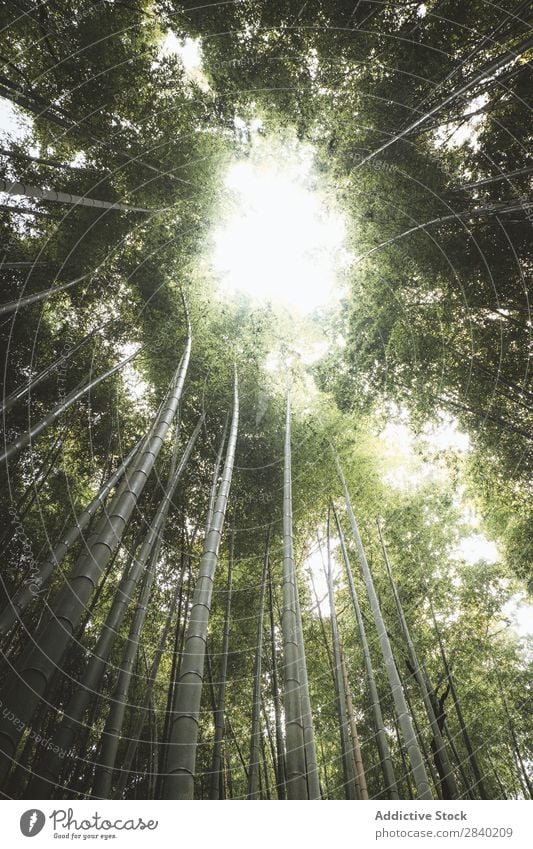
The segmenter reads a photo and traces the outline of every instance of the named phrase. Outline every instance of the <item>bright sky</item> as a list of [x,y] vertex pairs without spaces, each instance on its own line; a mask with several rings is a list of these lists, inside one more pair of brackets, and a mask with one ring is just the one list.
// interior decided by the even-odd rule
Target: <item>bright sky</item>
[[518,593],[512,596],[503,609],[503,613],[511,620],[511,628],[522,638],[533,638],[533,605],[528,602],[525,593]]
[[228,210],[214,235],[213,269],[224,290],[231,292],[242,291],[263,300],[276,301],[305,314],[329,302],[338,292],[337,279],[350,258],[344,247],[345,224],[340,213],[329,206],[322,192],[312,187],[313,152],[306,146],[282,148],[263,143],[254,147],[248,160],[237,162],[230,168],[225,180],[228,191]]
[[[470,449],[469,435],[461,431],[455,418],[447,413],[442,413],[438,424],[427,424],[417,438],[410,428],[406,412],[398,410],[392,416],[380,435],[380,440],[383,445],[383,457],[387,470],[382,478],[389,486],[402,490],[413,490],[427,483],[443,481],[449,474],[447,464],[439,455],[443,452],[452,451],[459,455],[465,455]],[[501,558],[496,543],[474,528],[481,523],[471,504],[463,500],[463,488],[457,490],[458,505],[462,510],[464,520],[472,526],[472,532],[461,539],[456,549],[452,552],[453,556],[473,565],[482,560],[488,563],[495,563]],[[417,446],[424,451],[424,458],[416,451]]]
[[31,124],[31,119],[25,115],[15,106],[9,101],[0,97],[0,135],[3,136],[7,133],[17,139],[24,137]]
[[202,54],[200,40],[187,37],[183,39],[178,39],[174,33],[169,30],[163,40],[159,56],[163,57],[170,54],[175,54],[180,58],[187,76],[192,81],[193,81],[205,90],[210,89],[202,69]]
[[[327,545],[325,537],[320,537],[320,545],[317,539],[307,556],[303,567],[307,577],[311,592],[312,605],[315,606],[316,602],[313,591],[313,584],[318,598],[321,614],[328,618],[331,610],[329,600],[327,576]],[[330,542],[334,591],[338,588],[339,579],[343,573],[339,564],[341,559],[340,546],[338,537],[332,536]],[[318,610],[314,610],[314,615],[318,616]]]
[[[467,142],[473,150],[477,150],[479,145],[477,139],[484,120],[483,114],[479,115],[474,115],[466,121],[461,120],[452,122],[451,124],[445,124],[434,132],[434,140],[437,147],[444,145],[451,149],[458,147]],[[484,94],[478,97],[473,99],[465,106],[463,114],[467,114],[474,113],[486,104],[488,100],[488,95]]]

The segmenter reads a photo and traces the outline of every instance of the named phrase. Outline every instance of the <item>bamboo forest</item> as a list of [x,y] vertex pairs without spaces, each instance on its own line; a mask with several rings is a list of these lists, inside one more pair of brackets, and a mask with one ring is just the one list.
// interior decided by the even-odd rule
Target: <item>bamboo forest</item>
[[215,800],[525,800],[533,794],[532,681],[533,590],[531,304],[533,197],[531,193],[532,5],[518,0],[234,0],[207,4],[161,0],[5,0],[0,13],[0,177],[2,377],[0,651],[0,790],[4,799]]

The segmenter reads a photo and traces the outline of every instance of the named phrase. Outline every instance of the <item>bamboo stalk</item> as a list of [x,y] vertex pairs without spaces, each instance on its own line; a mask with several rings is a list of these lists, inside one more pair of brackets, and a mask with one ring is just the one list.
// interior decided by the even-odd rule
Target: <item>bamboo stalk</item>
[[260,765],[259,746],[262,741],[260,725],[261,691],[262,657],[264,614],[264,601],[269,561],[270,527],[267,533],[266,545],[261,578],[257,624],[256,649],[254,668],[254,683],[252,703],[252,716],[248,783],[248,799],[257,799],[257,781]]
[[413,721],[408,708],[404,692],[394,659],[391,647],[371,573],[367,561],[343,473],[336,454],[334,455],[337,471],[345,499],[348,516],[357,550],[365,584],[381,648],[394,702],[403,736],[405,741],[416,785],[419,799],[433,799],[422,755],[413,725]]
[[356,779],[358,785],[360,798],[366,800],[369,798],[359,736],[355,719],[351,690],[349,680],[342,644],[340,644],[339,649],[345,696],[347,705],[347,711],[351,736]]
[[371,705],[376,742],[377,746],[387,794],[390,799],[399,799],[399,794],[382,713],[380,700],[375,679],[374,670],[364,623],[346,547],[343,533],[337,513],[333,505],[333,511],[336,522],[340,545],[349,585],[350,593],[363,653]]
[[234,462],[239,418],[239,400],[237,375],[235,372],[233,414],[222,478],[218,490],[213,517],[213,521],[204,543],[204,548],[193,596],[193,604],[189,621],[177,689],[170,734],[167,772],[163,786],[164,799],[192,799],[194,795],[194,780],[198,731],[198,722],[202,690],[206,640],[211,603],[213,581],[218,561],[218,553],[228,501]]
[[185,352],[166,400],[156,419],[149,438],[136,458],[126,482],[127,488],[116,495],[107,513],[100,521],[88,547],[87,555],[82,555],[75,564],[68,582],[58,595],[50,615],[46,617],[19,660],[15,669],[7,677],[2,695],[7,716],[11,710],[20,719],[17,727],[4,716],[0,717],[0,782],[9,772],[15,751],[23,729],[29,724],[55,670],[61,663],[74,632],[97,583],[114,551],[119,544],[148,477],[154,466],[165,436],[176,413],[182,392],[190,356],[191,345],[190,324]]
[[211,768],[210,799],[216,799],[220,798],[222,758],[222,751],[224,742],[225,720],[225,705],[227,670],[229,646],[232,593],[232,584],[234,557],[235,533],[233,529],[230,538],[226,592],[226,599],[221,656],[219,690],[217,704],[215,711],[215,735]]

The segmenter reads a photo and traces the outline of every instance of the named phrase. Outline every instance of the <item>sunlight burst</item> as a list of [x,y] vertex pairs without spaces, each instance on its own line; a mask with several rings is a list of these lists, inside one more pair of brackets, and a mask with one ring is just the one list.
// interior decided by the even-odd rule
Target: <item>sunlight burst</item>
[[245,292],[260,299],[279,302],[306,313],[330,301],[338,292],[337,278],[350,259],[343,245],[345,230],[343,217],[328,205],[323,194],[312,186],[312,153],[304,146],[296,152],[279,150],[233,164],[227,175],[226,184],[232,201],[228,217],[214,234],[213,268],[220,278],[224,290],[230,292]]

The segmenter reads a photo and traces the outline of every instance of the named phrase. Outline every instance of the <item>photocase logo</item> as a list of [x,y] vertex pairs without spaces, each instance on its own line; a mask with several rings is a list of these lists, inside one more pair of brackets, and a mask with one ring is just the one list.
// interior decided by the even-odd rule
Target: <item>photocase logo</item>
[[20,828],[23,835],[27,837],[32,837],[37,835],[42,829],[46,820],[45,814],[41,811],[37,809],[30,809],[22,814],[20,821]]

